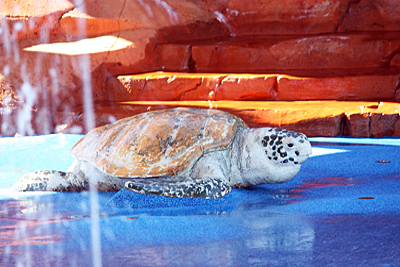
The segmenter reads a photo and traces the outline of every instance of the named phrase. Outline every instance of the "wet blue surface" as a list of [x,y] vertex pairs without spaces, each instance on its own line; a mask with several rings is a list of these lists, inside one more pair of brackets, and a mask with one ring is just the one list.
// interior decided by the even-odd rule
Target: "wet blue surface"
[[[45,136],[14,138],[0,138],[0,266],[91,266],[95,259],[101,259],[103,266],[120,266],[124,264],[132,266],[400,266],[400,139],[320,138],[312,138],[314,155],[304,163],[300,172],[295,178],[285,184],[256,186],[249,189],[234,189],[232,193],[219,200],[191,199],[172,199],[163,197],[139,195],[126,191],[91,194],[99,199],[99,220],[91,211],[90,193],[16,193],[9,189],[25,172],[41,169],[51,169],[66,170],[73,161],[68,151],[81,136],[77,135],[49,135]],[[97,222],[99,226],[101,253],[93,252],[92,248]]]

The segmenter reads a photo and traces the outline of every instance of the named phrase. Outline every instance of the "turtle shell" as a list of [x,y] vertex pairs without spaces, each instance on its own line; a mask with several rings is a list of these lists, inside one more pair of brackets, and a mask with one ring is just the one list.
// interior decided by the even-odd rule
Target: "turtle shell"
[[227,148],[233,140],[238,128],[247,126],[241,119],[228,113],[213,109],[200,109],[177,108],[173,109],[153,111],[122,119],[110,124],[93,129],[86,134],[71,150],[71,154],[78,159],[87,161],[98,167],[102,171],[113,176],[130,178],[139,177],[143,178],[175,175],[189,167],[204,153],[209,151]]

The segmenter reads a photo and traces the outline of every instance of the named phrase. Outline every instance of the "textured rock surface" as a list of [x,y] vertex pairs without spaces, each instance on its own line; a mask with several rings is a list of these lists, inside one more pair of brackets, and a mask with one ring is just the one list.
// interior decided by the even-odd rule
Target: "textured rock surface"
[[274,74],[267,75],[263,74],[232,74],[174,73],[162,72],[120,76],[116,82],[113,78],[106,83],[106,90],[114,90],[118,93],[113,100],[119,101],[184,100],[263,100],[269,101],[274,100],[290,101],[295,100],[362,100],[366,101],[387,100],[394,100],[400,75],[390,71],[378,73],[374,72],[368,72],[350,73],[346,71],[339,72],[335,75],[329,72],[315,72],[308,77]]
[[[369,137],[394,136],[400,136],[400,120],[399,116],[400,108],[400,103],[345,101],[224,101],[140,101],[132,102],[117,102],[99,103],[94,106],[96,117],[96,124],[103,125],[124,117],[130,116],[152,110],[172,108],[180,106],[188,107],[217,108],[228,112],[241,118],[251,127],[279,127],[301,132],[311,136],[336,136],[340,134]],[[76,129],[84,129],[85,125],[83,118],[85,113],[83,107],[77,106],[70,114],[63,113],[63,118],[59,118],[69,124],[63,132],[68,133]]]
[[379,34],[375,33],[355,33],[353,34],[331,34],[315,36],[281,36],[255,37],[250,40],[246,37],[239,37],[222,40],[217,43],[205,42],[191,45],[194,67],[195,71],[217,71],[222,69],[226,71],[237,72],[243,72],[248,71],[259,72],[276,69],[309,69],[364,68],[384,66],[388,66],[393,56],[398,52],[400,43],[400,34],[396,33]]
[[375,1],[352,1],[348,7],[347,13],[343,18],[342,22],[338,25],[337,29],[339,32],[354,31],[376,31],[380,32],[385,31],[400,31],[400,7],[396,1],[386,0],[377,0]]
[[260,34],[270,34],[274,35],[281,34],[300,34],[323,33],[334,32],[345,14],[348,7],[352,1],[321,1],[309,0],[305,1],[299,0],[290,0],[286,1],[272,0],[263,0],[250,2],[237,0],[227,1],[213,1],[205,0],[206,5],[209,10],[214,13],[217,18],[226,28],[232,34],[237,35]]
[[[233,110],[255,126],[267,125],[269,120],[259,117],[266,112],[248,106],[249,101],[285,101],[324,100],[400,102],[400,17],[399,6],[396,1],[380,0],[376,1],[300,0],[279,1],[275,0],[243,1],[233,0],[223,1],[195,0],[103,1],[5,0],[0,9],[0,135],[51,133],[66,127],[73,132],[85,132],[91,128],[147,109],[140,105],[121,105],[120,101],[207,101],[236,100]],[[335,135],[340,133],[356,136],[369,136],[400,135],[397,106],[385,113],[346,113],[344,105],[339,106],[344,109],[334,115],[327,113],[325,117],[308,118],[286,125],[316,135]],[[191,72],[191,74],[153,74],[157,71]],[[294,116],[290,105],[283,105],[288,109],[279,116]],[[307,109],[314,110],[309,104]]]
[[[6,49],[12,49],[13,42],[34,38],[42,38],[42,41],[58,33],[59,26],[59,22],[64,14],[74,9],[75,5],[70,1],[62,0],[58,1],[54,0],[28,1],[16,1],[4,0],[0,9],[0,26],[2,29],[1,34],[3,38],[0,39],[0,44],[6,46]],[[77,6],[82,5],[83,0],[74,1]]]

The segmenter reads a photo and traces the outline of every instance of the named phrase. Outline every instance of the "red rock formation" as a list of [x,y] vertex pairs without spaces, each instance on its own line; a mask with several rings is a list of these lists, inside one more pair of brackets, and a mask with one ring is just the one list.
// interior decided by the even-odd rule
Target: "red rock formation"
[[267,101],[276,100],[286,101],[305,100],[353,100],[374,101],[385,100],[394,101],[396,90],[400,75],[392,72],[370,73],[348,73],[348,71],[337,71],[333,77],[332,73],[315,71],[307,77],[275,74],[271,75],[259,74],[224,74],[184,73],[172,73],[164,72],[122,76],[118,77],[119,83],[112,78],[106,85],[106,90],[115,90],[113,101],[146,101],[191,100],[263,100]]
[[[147,105],[139,101],[175,101],[171,105],[197,105],[205,107],[213,103],[240,116],[252,126],[272,125],[302,131],[311,135],[334,136],[340,134],[355,136],[400,136],[399,108],[400,96],[400,21],[399,4],[386,0],[370,1],[306,0],[212,1],[204,0],[94,1],[6,0],[0,10],[0,135],[51,133],[67,127],[66,131],[85,132],[91,127],[147,110]],[[96,122],[83,122],[84,118],[90,118],[92,113]],[[354,108],[365,104],[360,101],[375,101],[365,105],[366,109]],[[169,102],[162,103],[155,108],[167,107]],[[302,101],[296,104],[281,101]],[[84,102],[84,96],[92,101]],[[332,100],[356,102],[332,102]],[[200,105],[198,101],[207,101]]]
[[[242,118],[251,127],[263,127],[267,126],[280,127],[305,133],[309,136],[329,136],[336,136],[342,134],[367,137],[378,137],[390,135],[399,137],[400,131],[400,119],[398,114],[400,110],[400,103],[395,103],[348,101],[131,101],[127,102],[102,102],[94,106],[96,117],[96,124],[102,124],[109,123],[121,118],[138,114],[146,111],[178,107],[217,108],[231,113]],[[70,114],[63,113],[57,115],[64,116],[62,120],[66,121],[69,127],[76,127],[72,130],[85,129],[84,112],[84,107],[76,106]],[[69,133],[71,128],[67,128],[62,132]]]
[[396,1],[384,0],[375,0],[373,1],[352,1],[348,7],[346,14],[337,28],[337,32],[360,31],[370,31],[381,32],[400,31],[400,7]]
[[247,37],[233,38],[216,43],[209,42],[191,45],[195,71],[204,72],[222,70],[232,72],[261,72],[265,74],[265,70],[307,69],[331,69],[344,68],[348,69],[369,68],[389,65],[393,55],[398,52],[400,41],[400,34],[396,33],[385,34],[367,33],[355,34],[329,34],[314,36],[273,36],[249,38]]
[[242,1],[238,0],[222,1],[210,1],[204,0],[206,6],[226,28],[231,34],[238,35],[263,35],[310,34],[331,33],[335,31],[339,22],[341,21],[349,5],[352,1],[347,0],[343,1],[293,0],[284,1],[276,0]]

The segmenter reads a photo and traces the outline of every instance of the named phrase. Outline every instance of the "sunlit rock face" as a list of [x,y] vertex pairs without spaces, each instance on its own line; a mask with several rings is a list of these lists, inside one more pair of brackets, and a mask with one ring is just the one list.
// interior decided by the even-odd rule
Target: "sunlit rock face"
[[171,0],[133,1],[50,1],[6,0],[0,10],[0,134],[4,136],[41,134],[59,132],[83,133],[96,126],[152,109],[160,109],[172,106],[191,106],[221,108],[241,117],[252,127],[271,126],[284,127],[310,135],[331,136],[342,134],[353,136],[400,136],[400,81],[400,14],[400,6],[393,1],[276,0],[246,1]]

